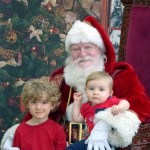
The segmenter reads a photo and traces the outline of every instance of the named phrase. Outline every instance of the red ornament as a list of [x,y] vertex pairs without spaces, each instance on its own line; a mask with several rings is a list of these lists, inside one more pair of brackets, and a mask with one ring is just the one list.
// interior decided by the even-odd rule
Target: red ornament
[[49,3],[44,6],[44,7],[46,10],[51,11],[52,7],[52,5],[53,4]]
[[10,106],[14,106],[12,107],[17,106],[17,104],[16,100],[12,97],[10,99],[9,97],[8,104]]
[[37,55],[38,53],[38,47],[37,46],[33,46],[31,50],[34,55]]
[[58,34],[59,32],[58,28],[54,27],[53,27],[49,29],[51,35],[52,34]]
[[12,1],[10,0],[3,0],[4,3],[10,3]]
[[10,83],[9,82],[5,82],[4,85],[4,87],[6,87],[10,85]]
[[3,82],[5,83],[0,83],[0,87],[4,87],[4,88],[9,86],[11,84],[8,82]]

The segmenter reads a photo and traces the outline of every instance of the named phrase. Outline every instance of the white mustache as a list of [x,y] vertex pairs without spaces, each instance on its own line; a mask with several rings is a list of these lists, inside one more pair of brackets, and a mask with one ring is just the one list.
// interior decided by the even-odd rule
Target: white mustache
[[75,59],[75,63],[81,62],[92,61],[94,60],[93,57],[88,57],[90,56],[83,58],[78,58],[76,61]]

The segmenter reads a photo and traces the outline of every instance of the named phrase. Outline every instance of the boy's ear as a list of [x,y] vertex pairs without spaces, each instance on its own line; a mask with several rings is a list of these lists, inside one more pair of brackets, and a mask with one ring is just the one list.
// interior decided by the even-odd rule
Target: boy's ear
[[110,94],[111,94],[111,97],[113,95],[114,91],[112,90]]
[[60,106],[61,101],[57,103],[54,107],[58,108],[59,104]]
[[57,110],[61,102],[56,103],[58,104],[53,105],[51,109],[53,112]]
[[55,110],[55,106],[52,106],[51,109],[51,111],[54,111]]

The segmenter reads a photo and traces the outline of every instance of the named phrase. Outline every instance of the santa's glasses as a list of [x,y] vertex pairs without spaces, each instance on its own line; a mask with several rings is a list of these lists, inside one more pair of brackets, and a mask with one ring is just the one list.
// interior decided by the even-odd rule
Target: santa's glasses
[[94,50],[98,50],[98,46],[97,46],[93,44],[75,44],[71,46],[71,53],[72,53],[76,55],[78,55],[82,53],[90,53],[94,51]]

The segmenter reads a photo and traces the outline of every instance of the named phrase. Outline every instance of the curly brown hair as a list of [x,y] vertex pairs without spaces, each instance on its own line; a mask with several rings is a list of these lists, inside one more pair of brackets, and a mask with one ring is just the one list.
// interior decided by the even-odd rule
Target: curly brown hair
[[61,93],[60,93],[58,84],[54,81],[46,82],[48,81],[43,81],[36,79],[32,80],[31,80],[27,82],[26,82],[22,89],[21,95],[21,99],[25,106],[27,106],[28,102],[31,101],[40,101],[41,97],[42,97],[42,93],[45,92],[47,95],[47,101],[52,103],[52,104],[54,107],[59,105],[60,101]]

